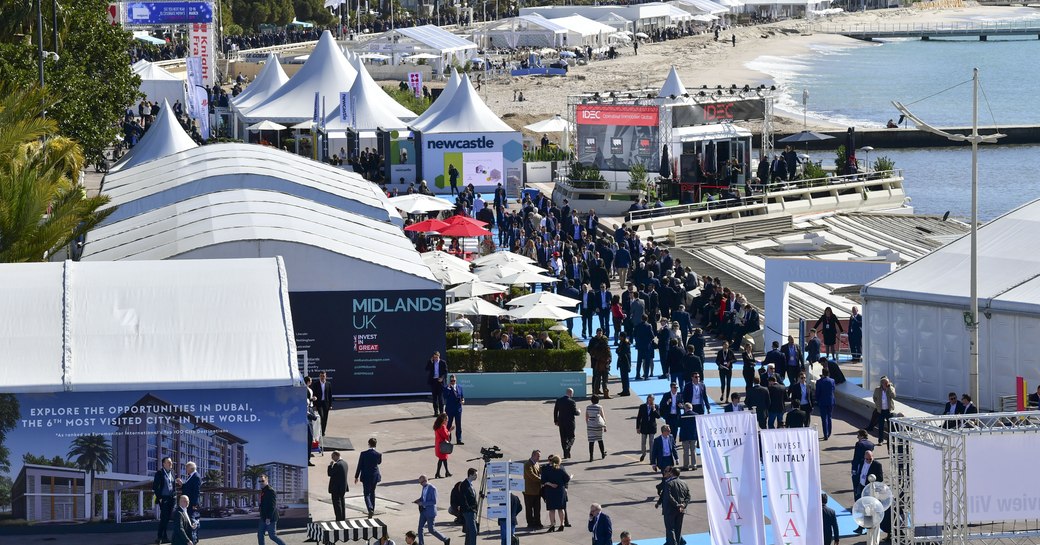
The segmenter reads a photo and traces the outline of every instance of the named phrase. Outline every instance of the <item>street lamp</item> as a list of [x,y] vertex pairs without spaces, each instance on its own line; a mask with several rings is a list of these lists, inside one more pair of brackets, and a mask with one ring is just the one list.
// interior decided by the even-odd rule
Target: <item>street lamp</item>
[[865,153],[866,163],[866,169],[865,171],[869,173],[870,171],[869,153],[875,150],[872,146],[865,146],[859,149]]
[[972,131],[970,135],[952,134],[930,126],[912,113],[901,102],[893,101],[895,107],[921,130],[938,135],[957,142],[969,142],[972,147],[972,187],[971,192],[972,200],[970,242],[970,309],[964,318],[970,333],[969,380],[969,389],[974,399],[980,400],[978,377],[979,372],[978,293],[977,269],[978,257],[977,253],[978,209],[978,144],[983,143],[994,143],[1006,135],[998,133],[983,135],[978,134],[978,69],[973,67],[973,90]]

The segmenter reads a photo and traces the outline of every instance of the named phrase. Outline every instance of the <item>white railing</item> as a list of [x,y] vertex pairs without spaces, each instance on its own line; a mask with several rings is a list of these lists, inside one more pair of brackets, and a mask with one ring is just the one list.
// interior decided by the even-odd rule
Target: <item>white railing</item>
[[975,33],[1027,32],[1040,31],[1040,20],[1026,20],[1024,21],[985,22],[907,23],[865,24],[820,24],[812,26],[813,31],[821,33],[846,34],[874,34],[901,33],[905,34],[954,32]]

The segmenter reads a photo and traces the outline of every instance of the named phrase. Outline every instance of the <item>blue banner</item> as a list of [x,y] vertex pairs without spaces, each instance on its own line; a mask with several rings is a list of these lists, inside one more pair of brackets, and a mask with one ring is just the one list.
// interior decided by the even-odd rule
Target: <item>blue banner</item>
[[213,11],[212,4],[205,2],[132,2],[127,4],[126,24],[133,25],[156,25],[202,23],[213,23]]

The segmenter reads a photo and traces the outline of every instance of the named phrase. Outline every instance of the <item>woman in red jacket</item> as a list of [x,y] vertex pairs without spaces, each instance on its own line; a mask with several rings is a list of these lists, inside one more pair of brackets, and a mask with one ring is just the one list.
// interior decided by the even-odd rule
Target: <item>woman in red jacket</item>
[[445,471],[445,477],[451,477],[452,475],[448,469],[448,460],[450,453],[442,451],[442,445],[448,444],[450,448],[451,429],[447,425],[447,415],[441,414],[436,417],[433,427],[435,434],[435,453],[438,460],[435,478],[441,478],[440,472],[442,465]]

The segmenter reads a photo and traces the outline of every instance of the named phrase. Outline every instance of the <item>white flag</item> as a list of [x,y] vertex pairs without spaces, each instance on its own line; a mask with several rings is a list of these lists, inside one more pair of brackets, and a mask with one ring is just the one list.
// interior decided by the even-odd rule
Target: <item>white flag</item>
[[203,59],[196,56],[190,56],[186,60],[189,116],[198,122],[200,134],[204,140],[208,140],[210,135],[209,102],[208,92],[203,83]]
[[351,110],[350,105],[350,92],[340,92],[340,120],[343,122],[347,122],[350,118],[350,114]]
[[770,508],[774,542],[786,545],[812,545],[823,543],[823,530],[819,452],[819,444],[816,430],[811,428],[761,430],[761,437],[763,452],[763,463]]
[[765,545],[765,539],[757,422],[755,413],[748,411],[734,412],[697,416],[697,428],[702,454],[706,499],[712,545]]

